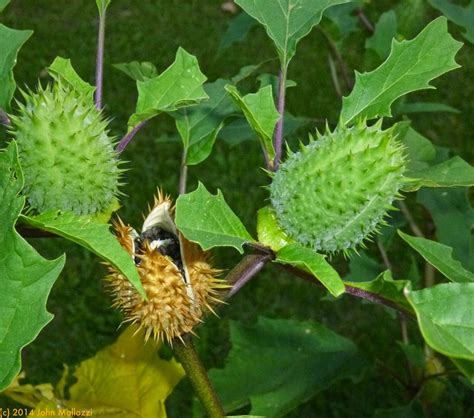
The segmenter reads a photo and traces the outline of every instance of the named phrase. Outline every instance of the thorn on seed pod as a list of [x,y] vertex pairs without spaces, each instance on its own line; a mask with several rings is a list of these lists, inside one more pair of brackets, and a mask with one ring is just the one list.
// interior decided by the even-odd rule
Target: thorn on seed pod
[[109,274],[106,279],[114,300],[113,306],[122,310],[126,317],[124,322],[134,323],[144,330],[146,341],[151,337],[155,340],[171,342],[187,333],[192,333],[195,326],[202,322],[202,318],[206,312],[214,313],[213,306],[221,302],[218,297],[220,291],[230,287],[218,277],[221,271],[211,266],[208,254],[204,252],[195,244],[188,241],[178,233],[174,221],[174,206],[170,198],[159,192],[149,213],[145,219],[140,234],[120,219],[114,223],[117,238],[122,246],[133,258],[137,267],[142,284],[148,299],[144,300],[125,276],[109,265]]

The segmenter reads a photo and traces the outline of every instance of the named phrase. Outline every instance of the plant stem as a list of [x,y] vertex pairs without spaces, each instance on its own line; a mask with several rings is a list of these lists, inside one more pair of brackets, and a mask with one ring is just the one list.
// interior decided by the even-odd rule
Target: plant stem
[[173,349],[176,356],[182,365],[198,396],[209,418],[225,418],[226,415],[220,401],[214,388],[208,377],[207,373],[197,354],[192,338],[191,334],[182,335],[182,341],[176,338],[173,343]]
[[344,81],[345,86],[347,90],[351,90],[353,86],[353,83],[349,75],[349,71],[345,61],[340,52],[335,42],[328,32],[318,25],[319,32],[320,31],[326,40],[331,51],[341,70],[342,77]]
[[414,218],[409,209],[403,201],[398,201],[398,203],[403,214],[407,220],[408,223],[412,231],[416,236],[421,238],[425,238],[424,234],[419,227],[414,219]]
[[365,14],[362,9],[360,9],[357,11],[357,15],[360,21],[363,25],[370,33],[374,33],[374,29],[375,30],[373,25],[370,21]]
[[275,158],[273,163],[273,167],[274,171],[278,170],[282,154],[283,139],[284,121],[285,102],[286,90],[287,69],[287,65],[288,64],[284,63],[281,68],[279,76],[279,87],[277,103],[277,109],[280,114],[280,118],[277,123],[274,138]]
[[[357,288],[345,284],[345,293],[350,295],[368,300],[374,303],[386,306],[400,312],[400,314],[410,319],[416,319],[412,313],[401,306],[385,298],[373,293]],[[321,286],[323,285],[320,282],[316,280],[314,276],[306,272],[290,266],[284,265],[279,265],[284,269],[291,272],[296,276],[301,278],[306,281],[314,285]]]
[[0,109],[0,123],[6,126],[10,126],[11,124],[11,123],[10,119],[5,111],[1,108]]
[[336,67],[333,59],[330,53],[328,55],[328,62],[332,79],[335,90],[338,97],[339,98],[343,96],[341,88],[339,81]]
[[273,256],[269,254],[251,254],[246,256],[226,275],[226,282],[233,285],[229,292],[227,293],[226,298],[229,298],[233,296],[239,291],[254,277],[261,271],[268,262],[272,260]]
[[184,146],[183,150],[181,163],[180,170],[179,187],[179,191],[178,189],[179,194],[185,194],[186,192],[187,176],[188,171],[188,167],[186,163],[187,157],[187,150]]
[[147,121],[143,121],[138,124],[128,133],[123,137],[119,143],[116,148],[116,151],[119,153],[123,152],[126,147],[136,134],[146,125]]
[[99,25],[97,46],[96,69],[96,84],[95,101],[95,105],[98,110],[102,109],[103,80],[104,51],[105,37],[105,32],[106,12],[104,9],[103,12],[99,14]]

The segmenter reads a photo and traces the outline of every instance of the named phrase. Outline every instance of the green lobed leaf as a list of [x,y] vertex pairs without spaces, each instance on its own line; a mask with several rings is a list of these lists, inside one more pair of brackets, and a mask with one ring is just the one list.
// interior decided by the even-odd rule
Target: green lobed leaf
[[188,108],[184,108],[170,114],[175,119],[177,129],[183,142],[186,153],[186,165],[195,165],[201,163],[211,154],[214,143],[218,134],[224,125],[226,119],[235,112],[234,107],[224,87],[229,83],[227,80],[218,79],[216,82],[204,84],[204,90],[210,99],[195,106]]
[[264,26],[268,35],[273,41],[277,50],[283,67],[286,68],[296,52],[297,43],[304,37],[310,33],[313,27],[317,25],[321,20],[324,11],[331,6],[339,4],[348,3],[348,0],[236,0],[235,3]]
[[420,329],[425,340],[433,349],[447,356],[467,360],[474,361],[474,312],[473,308],[474,292],[474,283],[447,283],[412,292],[409,285],[405,290],[406,296],[416,313]]
[[279,113],[276,109],[271,86],[262,87],[257,93],[245,95],[243,98],[236,87],[232,85],[228,85],[224,88],[231,96],[235,103],[242,111],[248,123],[259,139],[268,156],[269,161],[273,161],[275,155],[275,151],[273,145],[273,135],[276,124],[280,117]]
[[206,80],[205,76],[201,71],[196,57],[190,54],[180,47],[177,52],[175,60],[163,73],[156,77],[142,81],[137,81],[138,97],[136,108],[136,112],[130,118],[128,123],[130,128],[163,112],[171,112],[183,107],[197,104],[208,97],[202,86]]
[[122,247],[114,235],[110,232],[108,224],[99,221],[90,216],[78,216],[70,212],[51,211],[35,216],[30,216],[22,215],[21,220],[32,227],[50,232],[70,240],[82,246],[95,254],[115,267],[125,275],[143,297],[145,297],[145,295],[138,273],[132,258]]
[[436,228],[436,235],[438,241],[453,248],[454,257],[458,259],[470,270],[474,272],[474,210],[469,199],[469,190],[465,188],[433,189],[422,188],[417,195],[417,201],[423,205],[430,213],[434,221]]
[[233,247],[243,254],[243,244],[255,241],[248,232],[240,220],[226,203],[220,189],[216,195],[210,194],[203,184],[199,183],[197,189],[190,193],[178,197],[176,204],[176,209],[175,222],[177,227],[188,240],[198,243],[205,251],[214,247],[224,246]]
[[324,255],[320,254],[309,248],[304,247],[296,243],[291,243],[278,251],[276,255],[276,262],[284,264],[288,264],[304,270],[309,273],[313,274],[327,289],[333,296],[337,297],[345,292],[345,287],[343,282],[336,270],[327,262]]
[[14,30],[0,24],[0,109],[9,110],[12,98],[16,89],[16,85],[13,73],[13,69],[17,61],[17,56],[19,51],[25,42],[29,39],[33,32],[29,30]]
[[136,81],[145,81],[149,79],[155,78],[158,74],[156,67],[153,63],[149,62],[143,62],[133,61],[126,63],[121,63],[113,64],[114,67],[127,75],[132,79]]
[[406,175],[416,180],[407,184],[408,185],[403,188],[408,191],[415,191],[422,187],[467,187],[474,186],[474,167],[458,156],[456,156],[448,160],[432,166],[420,168],[407,173]]
[[465,283],[474,282],[474,273],[471,272],[465,269],[459,261],[454,259],[452,255],[453,251],[452,248],[432,240],[419,237],[414,237],[404,233],[399,230],[398,233],[402,239],[406,242],[428,262],[438,270],[450,280],[454,282]]
[[473,0],[465,7],[455,4],[450,1],[446,0],[427,0],[430,4],[441,12],[451,21],[456,24],[460,26],[464,29],[463,36],[470,42],[474,44],[474,0]]
[[409,304],[408,304],[404,295],[404,289],[410,281],[404,280],[397,280],[393,279],[391,272],[388,270],[378,275],[375,279],[368,281],[357,281],[345,280],[344,284],[372,293],[392,302],[409,312],[412,311]]
[[432,88],[429,82],[440,75],[459,67],[454,58],[462,43],[455,40],[448,32],[446,18],[440,17],[429,24],[417,37],[410,41],[393,41],[392,50],[386,61],[373,71],[364,74],[356,73],[356,82],[353,90],[348,96],[343,98],[341,117],[343,123],[348,124],[352,123],[358,118],[364,118],[371,119],[384,116],[391,116],[391,104],[398,98],[408,93],[419,90]]
[[260,317],[256,324],[246,327],[230,321],[230,330],[232,347],[224,369],[211,369],[210,377],[224,405],[225,411],[230,412],[251,403],[250,414],[268,417],[279,417],[284,416],[300,404],[308,400],[316,394],[326,389],[339,380],[348,378],[357,379],[365,367],[365,362],[352,342],[317,323],[278,319],[269,319]]
[[39,333],[52,319],[53,315],[46,310],[46,302],[52,287],[59,275],[65,263],[65,256],[51,261],[43,258],[15,231],[15,224],[25,204],[25,198],[19,194],[23,186],[23,176],[19,162],[16,142],[11,141],[7,148],[0,151],[0,194],[1,198],[0,215],[0,282],[0,391],[6,388],[20,371],[21,367],[21,350],[35,339]]
[[71,60],[60,57],[56,57],[52,64],[48,68],[50,74],[55,78],[65,82],[70,85],[73,89],[90,97],[93,98],[94,93],[96,88],[83,80],[77,73],[74,69],[71,63]]
[[102,18],[105,14],[109,5],[110,5],[111,1],[112,0],[96,0],[96,2],[99,12],[99,13]]
[[1,13],[10,2],[10,0],[0,0],[0,11]]
[[391,10],[382,14],[375,26],[374,33],[371,37],[366,40],[365,47],[372,50],[383,60],[390,54],[391,44],[397,33],[397,17],[395,11]]

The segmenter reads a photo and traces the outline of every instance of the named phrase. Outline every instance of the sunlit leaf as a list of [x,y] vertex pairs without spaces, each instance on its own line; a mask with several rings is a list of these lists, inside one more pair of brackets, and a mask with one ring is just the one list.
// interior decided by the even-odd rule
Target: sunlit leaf
[[426,342],[435,350],[445,355],[456,358],[474,361],[474,312],[473,308],[474,292],[474,283],[448,283],[437,285],[417,291],[411,291],[409,285],[405,290],[406,296],[416,313],[421,331]]
[[129,118],[129,127],[134,127],[139,123],[155,116],[163,112],[171,112],[183,107],[194,105],[208,98],[202,86],[206,80],[205,75],[201,72],[196,57],[188,53],[183,48],[179,48],[177,52],[175,61],[161,74],[153,78],[142,81],[137,81],[138,97],[136,108],[136,112]]
[[33,32],[29,30],[14,30],[0,24],[0,109],[9,110],[10,104],[16,89],[16,85],[13,73],[13,69],[17,62],[17,56],[19,51],[25,42],[29,39]]
[[[31,416],[43,416],[46,409],[50,412],[47,416],[76,416],[79,411],[106,418],[115,418],[119,416],[130,418],[152,417],[157,418],[166,418],[165,401],[184,374],[182,367],[174,360],[166,361],[160,358],[157,353],[159,346],[152,341],[145,343],[143,332],[138,332],[134,325],[124,331],[115,343],[102,349],[95,356],[84,361],[75,369],[74,376],[69,376],[67,367],[61,380],[54,390],[51,384],[33,385],[15,383],[4,394],[18,402],[35,409]],[[74,379],[74,383],[68,389],[66,398],[64,386]]]
[[49,71],[52,76],[68,84],[75,90],[86,95],[90,96],[92,98],[95,91],[95,87],[84,81],[77,73],[74,69],[71,63],[71,59],[65,59],[61,57],[57,57],[53,62],[48,68]]
[[122,247],[116,238],[110,231],[110,225],[98,221],[92,217],[88,216],[78,216],[69,212],[51,211],[35,216],[30,216],[22,215],[20,220],[35,228],[47,231],[63,237],[72,241],[82,246],[100,257],[114,266],[125,275],[141,294],[144,295],[144,291],[136,268],[132,258]]
[[17,144],[13,140],[5,150],[0,151],[0,194],[1,198],[0,213],[0,360],[0,391],[6,388],[20,371],[21,365],[21,350],[35,339],[39,333],[52,319],[53,315],[46,310],[46,302],[52,287],[59,275],[64,265],[65,260],[64,256],[52,261],[47,260],[40,256],[15,230],[15,224],[25,204],[25,198],[19,194],[23,186],[23,175],[18,159]]
[[228,84],[225,88],[236,104],[242,111],[247,121],[252,129],[260,140],[263,147],[266,151],[269,161],[273,161],[275,155],[275,151],[273,145],[273,135],[276,124],[280,117],[280,115],[276,109],[271,86],[267,86],[261,89],[256,93],[247,95],[242,97],[236,87]]
[[351,341],[336,334],[319,324],[312,322],[302,322],[293,320],[269,319],[261,317],[255,325],[247,327],[231,322],[231,340],[232,348],[224,369],[212,369],[209,374],[228,413],[251,403],[250,414],[268,417],[277,417],[284,416],[296,407],[339,380],[348,378],[357,379],[366,366],[364,361]]
[[348,97],[344,97],[341,115],[343,123],[348,124],[353,123],[357,118],[364,117],[368,119],[385,116],[391,116],[391,105],[398,98],[408,93],[419,90],[432,88],[429,82],[440,75],[459,67],[454,58],[462,43],[455,40],[448,32],[446,18],[440,17],[429,24],[417,37],[410,41],[393,42],[391,54],[384,63],[371,72],[361,74],[357,72],[355,87]]
[[114,64],[113,66],[127,75],[132,79],[136,81],[145,81],[154,78],[158,76],[158,72],[154,64],[150,62],[143,62],[134,61],[127,63],[122,63]]
[[327,262],[324,255],[317,253],[313,250],[302,246],[296,243],[291,243],[278,251],[276,255],[276,262],[284,264],[288,264],[306,271],[306,272],[310,273],[326,287],[332,295],[336,297],[339,296],[345,292],[345,287],[343,282],[336,270]]
[[273,41],[278,52],[283,67],[286,67],[295,54],[297,44],[300,40],[311,32],[312,28],[318,24],[321,20],[324,10],[331,6],[348,2],[348,0],[235,0],[236,4],[240,6],[251,16],[261,23],[265,28],[268,35]]
[[224,246],[233,247],[243,254],[243,244],[254,241],[240,220],[226,203],[220,189],[216,195],[210,194],[203,184],[199,183],[198,187],[195,191],[179,197],[176,204],[176,214],[175,221],[178,228],[188,240],[198,243],[205,250],[215,247]]

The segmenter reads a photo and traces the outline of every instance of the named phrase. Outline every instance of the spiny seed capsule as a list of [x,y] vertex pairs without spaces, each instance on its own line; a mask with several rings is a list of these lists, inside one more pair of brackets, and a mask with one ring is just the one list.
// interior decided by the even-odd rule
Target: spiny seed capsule
[[93,214],[106,212],[114,206],[118,192],[120,169],[112,138],[108,135],[107,122],[96,108],[91,98],[58,81],[44,88],[40,86],[36,92],[30,91],[22,92],[25,103],[18,103],[18,113],[11,116],[12,126],[11,132],[18,145],[20,160],[25,178],[24,193],[31,208],[40,213],[50,210],[59,209],[80,214]]
[[376,232],[388,210],[392,209],[393,200],[401,197],[399,192],[405,181],[403,176],[405,163],[402,145],[395,139],[393,129],[381,130],[381,121],[369,128],[363,120],[354,126],[350,127],[342,126],[331,132],[328,128],[324,134],[310,139],[310,145],[302,146],[299,152],[291,154],[274,175],[270,188],[271,201],[279,224],[283,231],[296,241],[317,251],[333,253],[341,250],[346,252],[352,249]]
[[139,273],[140,279],[148,299],[144,300],[128,280],[113,267],[109,266],[110,275],[106,278],[114,299],[114,305],[125,313],[126,321],[134,323],[145,330],[145,336],[147,340],[152,336],[155,340],[162,341],[166,339],[170,344],[174,338],[180,338],[184,333],[193,332],[194,327],[201,322],[205,311],[214,312],[212,306],[221,301],[217,298],[219,291],[230,287],[222,280],[217,278],[221,271],[211,267],[208,255],[196,245],[179,236],[174,221],[174,209],[170,198],[159,193],[153,208],[145,220],[140,234],[120,221],[115,223],[117,238],[124,249],[133,257]]

